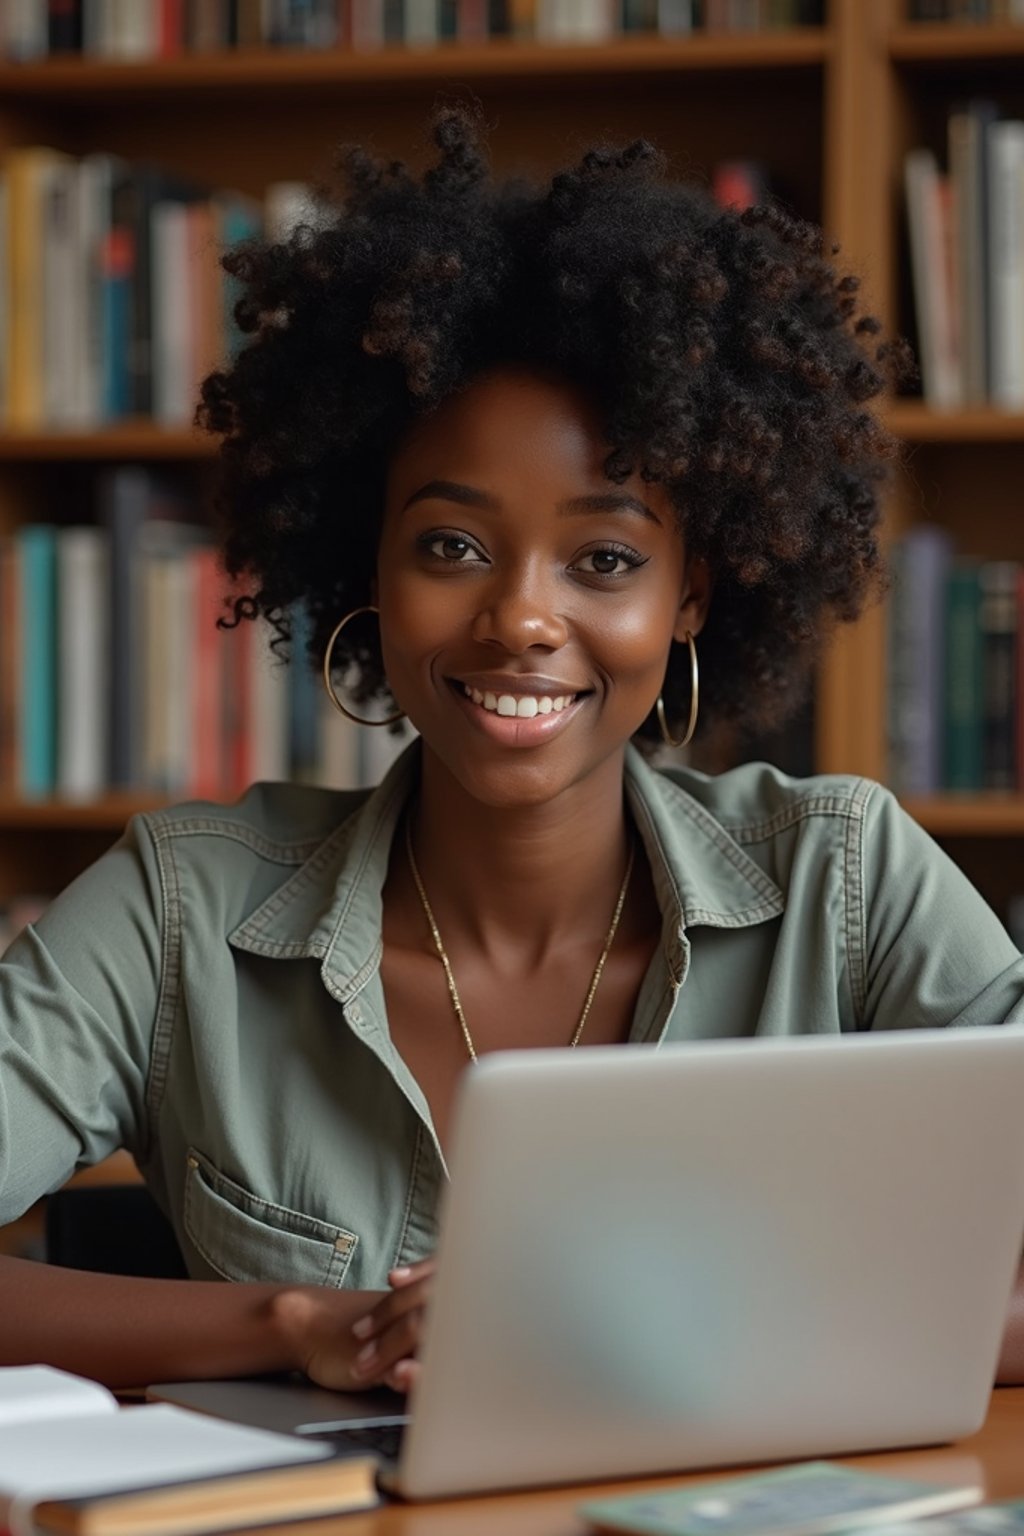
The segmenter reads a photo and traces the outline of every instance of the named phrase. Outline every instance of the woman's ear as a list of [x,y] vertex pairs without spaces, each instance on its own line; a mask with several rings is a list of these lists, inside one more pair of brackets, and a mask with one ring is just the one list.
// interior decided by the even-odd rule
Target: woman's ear
[[694,636],[698,635],[705,624],[711,601],[713,588],[713,578],[707,561],[701,557],[687,558],[683,589],[673,633],[675,640],[681,643],[685,642],[687,632]]

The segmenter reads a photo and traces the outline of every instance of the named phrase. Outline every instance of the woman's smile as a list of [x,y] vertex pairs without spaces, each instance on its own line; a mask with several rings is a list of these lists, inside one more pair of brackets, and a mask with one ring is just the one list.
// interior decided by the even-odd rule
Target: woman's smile
[[579,691],[563,688],[557,694],[525,679],[515,678],[483,689],[455,680],[448,681],[459,706],[476,728],[503,745],[519,748],[541,746],[566,729],[590,696],[590,690]]

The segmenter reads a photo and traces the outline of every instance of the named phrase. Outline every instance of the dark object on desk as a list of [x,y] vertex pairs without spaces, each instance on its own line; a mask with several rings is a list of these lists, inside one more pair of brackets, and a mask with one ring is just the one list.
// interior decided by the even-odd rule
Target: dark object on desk
[[171,1225],[144,1185],[124,1184],[63,1189],[48,1197],[45,1228],[45,1248],[47,1263],[96,1272],[159,1278],[188,1278],[188,1273]]

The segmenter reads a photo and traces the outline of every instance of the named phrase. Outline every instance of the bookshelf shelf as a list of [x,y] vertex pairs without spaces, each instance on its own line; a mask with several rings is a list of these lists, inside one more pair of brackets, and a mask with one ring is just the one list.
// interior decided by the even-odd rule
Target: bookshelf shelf
[[370,52],[334,51],[291,53],[284,50],[243,51],[140,62],[100,62],[60,58],[22,65],[0,65],[0,98],[9,104],[56,97],[62,105],[102,97],[105,109],[114,97],[214,91],[306,90],[320,86],[374,87],[398,83],[432,84],[456,78],[461,82],[569,76],[576,78],[703,71],[760,71],[821,66],[831,53],[829,36],[823,28],[803,28],[770,33],[715,35],[673,39],[645,36],[619,38],[609,43],[548,43],[495,39],[483,44],[443,44],[421,49],[390,45]]
[[91,831],[118,834],[133,814],[144,811],[159,809],[168,803],[166,797],[127,792],[123,794],[112,794],[93,801],[81,802],[53,799],[28,800],[0,795],[0,829],[10,831],[16,829],[38,829],[68,831]]
[[213,457],[217,449],[216,440],[208,434],[186,428],[175,430],[163,428],[148,421],[127,422],[94,431],[53,432],[0,432],[0,462],[29,462],[59,460],[121,461],[126,460],[205,460]]
[[1024,413],[999,410],[991,407],[954,411],[937,411],[916,400],[896,400],[887,405],[883,412],[884,421],[893,432],[908,442],[942,442],[968,444],[972,443],[1024,441]]
[[948,795],[918,799],[908,799],[903,802],[905,809],[932,835],[950,837],[995,837],[1024,835],[1024,796],[992,795],[972,797]]
[[1024,26],[988,24],[962,25],[917,23],[894,27],[889,35],[888,50],[890,58],[901,65],[938,66],[959,65],[968,61],[983,63],[1001,63],[1024,59]]

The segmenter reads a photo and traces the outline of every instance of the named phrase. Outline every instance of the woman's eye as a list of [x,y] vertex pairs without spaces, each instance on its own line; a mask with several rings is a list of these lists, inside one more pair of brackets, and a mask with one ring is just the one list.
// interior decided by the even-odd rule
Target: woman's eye
[[644,559],[636,551],[608,547],[591,550],[585,553],[574,563],[574,568],[592,574],[607,576],[619,575],[644,563]]
[[449,534],[428,534],[419,541],[422,547],[431,555],[441,560],[451,563],[460,563],[466,561],[468,557],[475,555],[479,556],[479,551],[469,539],[461,535],[451,533]]

